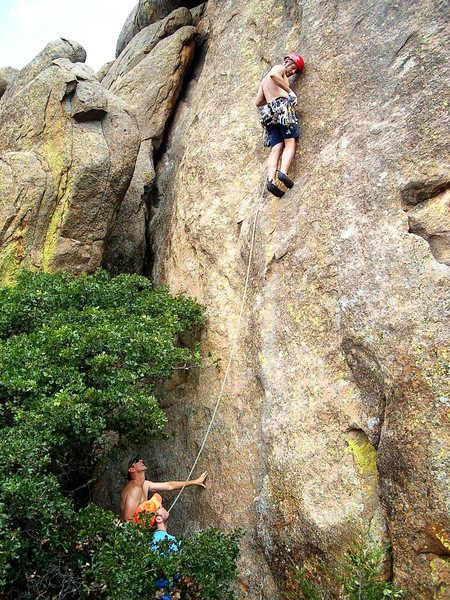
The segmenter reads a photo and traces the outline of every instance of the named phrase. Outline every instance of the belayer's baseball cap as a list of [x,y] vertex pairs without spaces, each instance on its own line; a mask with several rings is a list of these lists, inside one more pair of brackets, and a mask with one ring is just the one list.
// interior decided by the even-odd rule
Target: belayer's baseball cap
[[131,466],[140,459],[140,457],[139,453],[135,453],[130,456],[125,457],[121,464],[121,465],[120,469],[123,476],[128,479],[128,471]]

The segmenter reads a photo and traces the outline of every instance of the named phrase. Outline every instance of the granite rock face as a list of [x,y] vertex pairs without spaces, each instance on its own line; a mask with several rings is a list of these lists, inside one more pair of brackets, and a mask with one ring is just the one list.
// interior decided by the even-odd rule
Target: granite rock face
[[127,19],[119,36],[116,49],[116,58],[119,56],[131,40],[143,29],[149,25],[164,18],[177,8],[182,7],[193,8],[201,4],[198,0],[139,0]]
[[0,68],[0,98],[2,97],[7,87],[12,81],[18,72],[18,70],[14,68],[10,67]]
[[[291,555],[297,560],[337,556],[360,528],[393,545],[393,579],[413,599],[444,598],[449,566],[449,449],[446,308],[449,293],[448,276],[448,110],[444,99],[448,68],[445,34],[446,8],[443,2],[396,4],[384,1],[370,7],[360,0],[341,5],[314,0],[301,2],[209,0],[206,10],[211,27],[204,63],[181,102],[157,168],[157,212],[151,224],[155,281],[169,285],[172,292],[194,294],[207,308],[207,325],[202,339],[204,351],[226,363],[238,317],[255,213],[259,206],[248,300],[226,393],[199,466],[211,471],[210,489],[200,496],[187,491],[171,514],[172,526],[185,533],[208,524],[246,527],[240,597],[272,600],[281,596],[283,573]],[[292,174],[297,184],[281,201],[263,193],[265,157],[253,101],[260,78],[291,49],[301,51],[307,64],[303,75],[291,84],[298,93],[302,135]],[[202,368],[172,390],[168,410],[176,437],[158,445],[151,477],[183,478],[188,472],[206,430],[223,374],[206,357]]]
[[[429,243],[431,251],[436,260],[450,266],[450,191],[448,188],[439,194],[438,190],[434,190],[422,199],[417,201],[413,206],[406,204],[405,210],[407,211],[409,226],[409,231],[424,238]],[[443,188],[442,183],[439,188]]]
[[110,272],[142,272],[147,266],[146,255],[149,246],[147,235],[154,178],[153,155],[161,146],[167,123],[173,112],[187,72],[194,56],[196,44],[195,39],[197,30],[192,25],[192,14],[187,8],[179,8],[164,19],[141,30],[129,43],[103,78],[102,85],[123,100],[136,115],[142,143],[132,182],[119,212],[107,244],[107,250],[103,264]]
[[0,207],[1,236],[0,241],[0,263],[3,282],[12,279],[18,268],[56,269],[63,268],[75,273],[92,271],[99,267],[103,256],[104,242],[132,176],[139,146],[138,126],[121,100],[103,88],[90,68],[83,64],[86,52],[77,44],[63,39],[48,45],[34,60],[17,75],[7,89],[0,102],[0,158],[2,201]]

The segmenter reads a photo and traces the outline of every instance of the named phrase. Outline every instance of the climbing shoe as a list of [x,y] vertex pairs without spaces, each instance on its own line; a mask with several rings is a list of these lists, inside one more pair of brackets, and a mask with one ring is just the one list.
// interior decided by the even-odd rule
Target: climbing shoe
[[278,170],[277,173],[277,177],[287,188],[291,189],[294,185],[294,181],[293,181],[289,178],[282,172]]
[[267,190],[271,193],[277,197],[282,198],[280,197],[284,196],[285,192],[279,188],[271,181],[267,181],[266,186]]

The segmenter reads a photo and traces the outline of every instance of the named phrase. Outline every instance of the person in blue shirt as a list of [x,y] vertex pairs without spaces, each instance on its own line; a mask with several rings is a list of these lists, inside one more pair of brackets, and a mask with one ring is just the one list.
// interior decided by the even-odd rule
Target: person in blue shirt
[[175,537],[167,533],[167,522],[169,517],[169,513],[162,505],[162,497],[158,494],[154,494],[151,499],[155,504],[156,509],[154,515],[154,523],[155,529],[151,545],[152,549],[158,549],[158,543],[164,540],[169,540],[172,542],[169,547],[170,551],[177,552],[179,549],[178,542]]
[[[167,533],[167,522],[169,517],[169,513],[162,505],[162,497],[158,494],[154,494],[148,503],[151,504],[150,509],[153,514],[151,525],[155,527],[153,538],[150,546],[152,550],[160,552],[166,552],[166,545],[163,551],[160,544],[165,540],[169,540],[168,547],[169,552],[179,552],[179,543],[175,537]],[[155,583],[158,588],[162,590],[170,590],[173,586],[171,582],[167,579],[161,577],[155,580]],[[169,591],[159,598],[161,600],[171,600]]]

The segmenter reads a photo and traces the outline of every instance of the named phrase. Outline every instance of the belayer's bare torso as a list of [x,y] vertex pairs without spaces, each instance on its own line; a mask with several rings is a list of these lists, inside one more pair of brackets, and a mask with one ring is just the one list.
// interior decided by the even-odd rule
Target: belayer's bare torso
[[124,513],[128,512],[128,518],[130,518],[135,509],[143,502],[148,499],[148,489],[150,482],[145,480],[142,485],[140,485],[134,481],[129,481],[123,489],[120,498],[120,506],[122,517],[125,521]]

